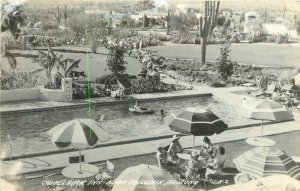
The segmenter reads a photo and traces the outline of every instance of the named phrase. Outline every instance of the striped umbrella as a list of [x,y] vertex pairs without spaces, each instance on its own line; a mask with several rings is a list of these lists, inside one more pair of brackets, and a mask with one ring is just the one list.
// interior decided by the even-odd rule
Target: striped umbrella
[[233,160],[239,171],[243,172],[248,173],[257,178],[263,177],[276,174],[283,174],[291,176],[289,177],[297,178],[300,174],[300,168],[298,164],[289,156],[283,151],[279,149],[271,147],[257,147],[244,153]]
[[169,191],[173,191],[180,190],[180,185],[176,184],[175,181],[176,179],[168,172],[162,169],[157,166],[151,165],[141,164],[136,166],[130,167],[124,170],[115,180],[116,184],[113,186],[112,191],[125,191],[123,190],[130,191],[162,191],[164,190]]
[[[182,133],[187,134],[191,134],[194,136],[208,136],[212,135],[216,133],[218,134],[222,132],[227,129],[228,125],[226,124],[218,117],[215,114],[208,110],[200,108],[196,108],[190,107],[181,112],[177,115],[173,113],[171,114],[173,118],[169,124],[169,126],[173,131]],[[195,137],[193,137],[193,149],[194,147],[194,142]]]
[[[105,142],[112,138],[107,131],[99,125],[96,121],[89,119],[73,119],[75,120],[68,121],[60,124],[54,127],[46,133],[51,137],[52,143],[59,148],[65,148],[69,146],[73,146],[75,148],[79,150],[79,156],[81,156],[81,150],[87,148],[93,147],[99,142]],[[81,172],[81,167],[80,170]]]
[[275,121],[281,121],[290,119],[293,117],[291,113],[284,107],[280,103],[270,100],[261,100],[251,99],[247,101],[243,104],[244,111],[243,109],[244,114],[247,118],[259,120],[261,120],[261,137],[262,139],[263,129],[263,122],[264,120]]

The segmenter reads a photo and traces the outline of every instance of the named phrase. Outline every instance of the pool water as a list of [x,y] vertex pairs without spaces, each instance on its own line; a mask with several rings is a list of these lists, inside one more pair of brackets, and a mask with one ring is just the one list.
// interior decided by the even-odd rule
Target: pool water
[[[8,151],[8,133],[10,136],[13,154],[14,155],[19,155],[33,153],[38,153],[47,151],[56,150],[57,148],[53,146],[46,132],[57,124],[76,118],[89,118],[88,106],[82,108],[78,108],[58,110],[52,110],[14,114],[4,115],[1,116],[1,151]],[[102,114],[106,116],[104,121],[100,124],[114,137],[108,142],[113,142],[166,135],[175,134],[169,128],[167,122],[168,117],[162,121],[158,115],[144,115],[131,113],[128,109],[132,104],[123,104],[99,106],[92,106],[91,118],[94,119],[100,118]],[[217,100],[210,97],[195,97],[193,98],[185,98],[157,101],[140,102],[141,106],[153,109],[158,113],[162,107],[167,113],[173,112],[177,112],[182,109],[193,106],[194,107],[207,107],[223,120],[230,126],[243,125],[246,123],[253,123],[254,120],[246,119],[235,111],[234,107],[222,103]]]

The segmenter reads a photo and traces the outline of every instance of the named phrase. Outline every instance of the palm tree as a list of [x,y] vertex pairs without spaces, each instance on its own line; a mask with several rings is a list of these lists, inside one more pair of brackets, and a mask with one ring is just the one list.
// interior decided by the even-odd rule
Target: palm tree
[[3,32],[7,30],[9,30],[16,40],[17,39],[20,35],[21,30],[19,26],[24,22],[24,19],[22,15],[21,16],[21,11],[16,10],[16,11],[8,13],[4,18],[1,23],[1,32]]
[[[59,65],[63,70],[63,72],[62,77],[66,77],[68,76],[70,72],[74,70],[74,68],[79,68],[79,66],[78,66],[81,61],[81,59],[74,61],[76,60],[70,59],[65,59],[61,61],[59,59],[58,65],[59,63]],[[68,63],[72,63],[71,64],[68,68]]]

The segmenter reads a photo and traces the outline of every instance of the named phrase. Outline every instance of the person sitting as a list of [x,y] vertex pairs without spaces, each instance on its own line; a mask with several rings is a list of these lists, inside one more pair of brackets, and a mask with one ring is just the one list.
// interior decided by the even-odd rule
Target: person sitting
[[204,144],[202,150],[202,152],[206,153],[204,154],[207,155],[211,155],[213,152],[213,147],[211,142],[209,138],[205,136],[203,140]]
[[224,163],[225,163],[225,148],[221,147],[219,149],[219,153],[216,157],[213,155],[211,155],[211,157],[209,161],[208,162],[206,170],[205,176],[207,180],[209,179],[211,175],[218,174],[220,174],[222,172]]
[[172,139],[172,141],[167,152],[169,161],[174,163],[178,163],[177,162],[179,158],[177,155],[177,153],[181,153],[183,152],[183,148],[179,142],[179,136],[178,138],[175,134]]
[[160,110],[161,117],[164,117],[165,113],[163,109]]
[[161,169],[162,167],[162,162],[166,162],[167,160],[167,155],[165,150],[162,146],[158,145],[157,150],[156,156],[158,163],[158,165]]
[[194,150],[191,154],[191,158],[188,162],[188,165],[186,169],[186,179],[189,180],[193,180],[197,179],[199,175],[198,176],[198,171],[200,164],[198,160],[197,160],[199,156],[199,153],[198,152]]
[[135,110],[139,109],[138,104],[138,102],[136,101],[134,106],[134,110]]

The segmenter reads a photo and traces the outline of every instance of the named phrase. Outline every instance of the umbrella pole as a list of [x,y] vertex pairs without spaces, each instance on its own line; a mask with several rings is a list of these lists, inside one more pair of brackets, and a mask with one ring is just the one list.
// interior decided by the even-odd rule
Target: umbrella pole
[[262,142],[263,130],[263,119],[261,122],[261,140]]
[[79,150],[79,165],[80,169],[79,167],[79,173],[82,174],[83,173],[81,167],[81,150]]
[[193,134],[193,150],[194,152],[195,140],[195,136]]

